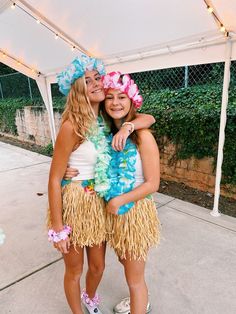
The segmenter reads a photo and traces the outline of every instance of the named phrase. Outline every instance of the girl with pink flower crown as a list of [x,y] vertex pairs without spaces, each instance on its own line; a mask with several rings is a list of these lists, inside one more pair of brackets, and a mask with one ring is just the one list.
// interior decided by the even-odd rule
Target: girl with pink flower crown
[[[130,137],[127,141],[123,151],[119,152],[111,150],[111,158],[108,173],[110,180],[110,188],[103,194],[106,201],[106,239],[108,243],[114,250],[124,268],[125,275],[130,293],[130,297],[123,300],[118,305],[114,307],[114,312],[122,314],[142,314],[150,312],[151,308],[148,299],[148,292],[144,277],[145,263],[149,248],[157,244],[159,240],[159,222],[156,209],[155,204],[151,196],[152,193],[158,190],[160,178],[159,152],[155,140],[150,131],[146,129],[136,131],[132,130]],[[138,88],[129,75],[122,76],[120,72],[113,72],[102,77],[105,93],[105,102],[102,108],[104,112],[104,116],[110,121],[110,125],[113,136],[121,129],[124,123],[129,124],[142,104],[142,98],[139,94]]]
[[[111,132],[100,113],[100,104],[105,98],[103,84],[101,76],[105,74],[104,66],[101,61],[82,54],[74,60],[65,71],[58,75],[58,82],[61,92],[68,97],[62,119],[62,124],[57,137],[50,171],[48,189],[49,199],[48,222],[49,230],[48,235],[49,239],[57,250],[62,253],[65,265],[64,287],[67,300],[73,314],[82,314],[80,280],[83,268],[84,248],[86,249],[88,264],[88,270],[86,276],[86,287],[82,294],[82,301],[90,313],[101,313],[98,307],[99,299],[96,293],[97,288],[102,277],[105,263],[105,244],[107,239],[106,220],[106,207],[103,199],[110,187],[110,182],[108,177],[110,158],[110,151],[106,136]],[[133,129],[148,127],[154,122],[154,117],[147,115],[136,115],[131,123],[123,125],[113,140],[112,145],[118,151],[122,150],[128,136]],[[68,164],[80,171],[70,180],[62,180]]]

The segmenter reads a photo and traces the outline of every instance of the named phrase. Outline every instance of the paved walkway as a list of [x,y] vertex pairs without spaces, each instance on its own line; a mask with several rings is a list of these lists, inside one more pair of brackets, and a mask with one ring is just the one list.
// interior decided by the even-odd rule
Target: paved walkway
[[[157,193],[155,196],[162,225],[162,240],[159,248],[151,250],[147,266],[146,276],[151,296],[154,314],[236,314],[236,219],[223,215],[218,218],[212,217],[207,209]],[[47,204],[47,179],[50,162],[50,158],[34,153],[0,142],[0,171],[1,175],[0,202],[0,226],[6,235],[6,240],[0,248],[0,314],[70,314],[63,292],[63,275],[64,267],[60,255],[48,244],[44,223]],[[106,263],[106,270],[99,291],[103,299],[102,309],[104,314],[112,314],[112,306],[121,298],[128,294],[121,266],[112,251],[108,249]]]

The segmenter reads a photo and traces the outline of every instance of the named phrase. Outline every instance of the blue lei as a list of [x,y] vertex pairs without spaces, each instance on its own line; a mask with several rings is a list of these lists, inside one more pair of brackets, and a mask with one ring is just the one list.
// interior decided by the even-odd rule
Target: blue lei
[[[108,141],[110,148],[110,153],[111,157],[110,166],[108,171],[108,175],[110,180],[110,189],[105,193],[104,198],[107,202],[111,199],[122,194],[126,193],[130,191],[134,188],[135,181],[136,163],[137,149],[135,144],[128,138],[125,146],[124,150],[120,152],[113,150],[111,146],[112,139],[112,135],[108,136]],[[130,208],[134,206],[134,202],[130,202],[121,206],[118,211],[118,214],[125,214]]]
[[88,138],[94,145],[98,153],[97,161],[96,163],[95,170],[94,185],[94,189],[100,197],[104,197],[104,195],[110,186],[110,182],[108,174],[109,165],[111,160],[109,143],[107,141],[107,137],[110,132],[110,129],[103,119],[103,116],[98,116],[96,125],[92,129],[88,137]]

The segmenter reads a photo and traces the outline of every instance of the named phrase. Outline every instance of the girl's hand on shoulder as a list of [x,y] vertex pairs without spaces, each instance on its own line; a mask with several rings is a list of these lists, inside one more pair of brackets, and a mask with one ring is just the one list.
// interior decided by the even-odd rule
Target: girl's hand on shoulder
[[118,213],[119,207],[121,206],[118,200],[118,197],[116,197],[112,199],[107,203],[106,208],[107,212],[111,213],[112,214],[117,215]]
[[116,151],[122,151],[124,149],[126,142],[127,139],[130,134],[129,129],[125,127],[121,127],[119,131],[113,136],[112,143],[112,148]]

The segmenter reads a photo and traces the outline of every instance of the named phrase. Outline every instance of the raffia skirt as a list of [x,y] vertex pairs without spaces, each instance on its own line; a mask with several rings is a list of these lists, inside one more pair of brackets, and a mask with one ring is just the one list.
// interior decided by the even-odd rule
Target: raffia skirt
[[[101,245],[106,239],[106,229],[105,225],[106,219],[105,204],[102,198],[99,197],[93,190],[91,191],[88,187],[84,188],[81,181],[75,181],[69,183],[62,187],[62,198],[63,204],[62,208],[63,224],[68,225],[72,228],[72,231],[70,237],[71,242],[75,248],[87,246],[91,247],[95,245]],[[48,228],[51,224],[50,219],[50,208],[48,214]]]
[[160,223],[158,218],[157,211],[154,201],[151,199],[145,198],[135,203],[135,204],[127,213],[120,215],[107,214],[106,224],[107,232],[107,242],[114,250],[120,259],[124,259],[128,258],[131,260],[146,260],[147,255],[149,248],[158,244],[160,239]]

